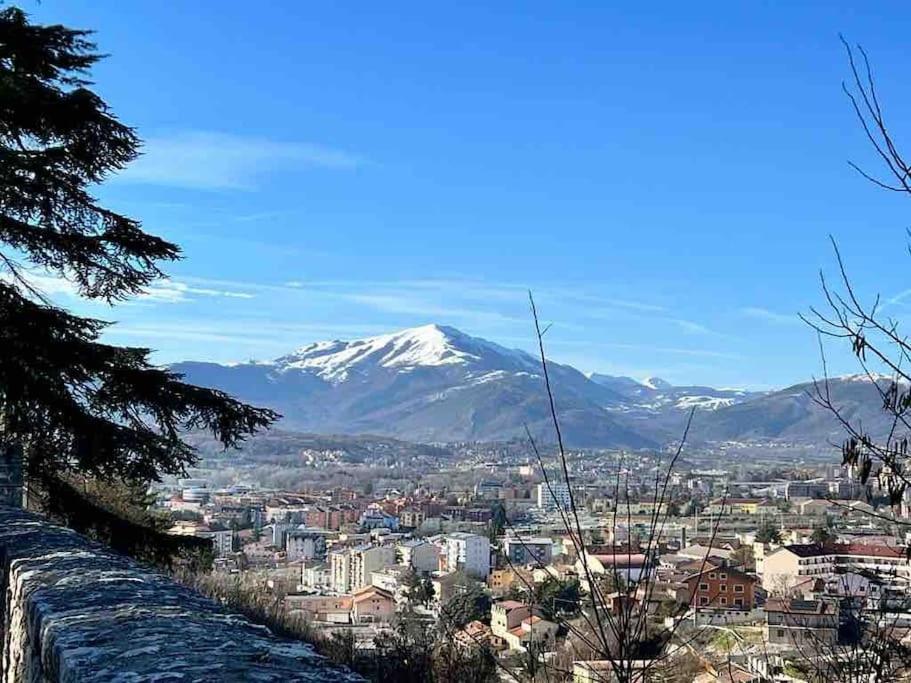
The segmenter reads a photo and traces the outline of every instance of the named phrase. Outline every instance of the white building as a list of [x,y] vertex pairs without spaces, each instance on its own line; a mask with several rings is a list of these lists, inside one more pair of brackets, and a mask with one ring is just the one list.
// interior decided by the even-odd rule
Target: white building
[[411,568],[417,572],[427,573],[439,570],[440,548],[433,544],[420,539],[406,540],[399,543],[396,548],[400,564]]
[[835,574],[850,571],[864,571],[875,574],[885,580],[911,582],[911,566],[904,548],[881,545],[868,545],[860,543],[822,545],[814,544],[794,544],[781,547],[765,557],[763,564],[763,588],[771,593],[786,594],[807,578],[819,578],[826,580]]
[[287,561],[292,562],[303,560],[319,559],[325,556],[326,549],[325,530],[302,527],[288,531],[286,537],[286,543]]
[[486,537],[474,534],[462,532],[454,532],[443,537],[444,547],[446,555],[447,571],[463,571],[477,578],[486,579],[490,572],[490,543]]
[[306,588],[316,590],[327,588],[331,585],[331,572],[328,564],[321,562],[306,562],[302,565],[301,578],[301,585]]
[[350,593],[371,583],[371,574],[384,568],[395,564],[395,549],[391,546],[375,546],[363,545],[350,548],[342,548],[332,551],[329,555],[330,574],[331,588],[338,593]]
[[537,508],[544,510],[555,510],[560,509],[567,510],[571,510],[571,504],[570,489],[568,484],[561,482],[552,482],[549,486],[544,483],[538,484],[537,489]]

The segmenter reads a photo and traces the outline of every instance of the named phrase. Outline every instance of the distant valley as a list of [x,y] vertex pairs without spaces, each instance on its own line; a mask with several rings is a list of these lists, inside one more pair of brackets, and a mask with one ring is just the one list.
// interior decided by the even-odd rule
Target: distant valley
[[[325,434],[370,434],[417,442],[500,441],[524,437],[526,428],[545,443],[554,439],[539,360],[524,351],[507,348],[447,326],[429,325],[366,339],[313,343],[272,361],[225,365],[201,362],[181,362],[171,367],[194,383],[222,389],[246,401],[281,411],[280,429]],[[565,441],[575,447],[630,448],[657,448],[679,438],[689,409],[696,408],[691,436],[695,442],[776,440],[823,445],[842,436],[838,422],[811,399],[812,382],[775,391],[755,392],[699,386],[676,386],[655,377],[644,380],[596,374],[587,375],[568,365],[548,363]],[[851,376],[829,380],[833,399],[847,414],[875,431],[886,427],[878,391],[865,377]]]

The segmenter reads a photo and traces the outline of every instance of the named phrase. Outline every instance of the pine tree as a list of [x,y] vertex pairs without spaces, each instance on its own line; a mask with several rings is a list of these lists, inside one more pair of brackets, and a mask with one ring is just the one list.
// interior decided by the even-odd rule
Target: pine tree
[[195,452],[181,437],[188,430],[209,430],[228,448],[278,417],[271,411],[248,406],[223,393],[183,383],[179,375],[151,364],[147,348],[118,347],[99,340],[107,322],[74,315],[51,304],[29,281],[36,270],[70,281],[82,296],[112,304],[137,294],[164,275],[160,265],[180,258],[179,246],[144,231],[139,221],[100,206],[90,189],[127,165],[139,153],[140,141],[134,130],[120,122],[91,87],[87,72],[101,57],[88,31],[32,24],[18,7],[0,10],[0,447],[22,449],[30,477],[39,479],[77,472],[106,480],[153,481],[163,473],[177,474],[196,461]]

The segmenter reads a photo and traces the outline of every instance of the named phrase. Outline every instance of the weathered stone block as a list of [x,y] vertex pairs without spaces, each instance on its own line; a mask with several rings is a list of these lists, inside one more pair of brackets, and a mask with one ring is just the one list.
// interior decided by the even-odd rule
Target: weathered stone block
[[276,637],[267,629],[226,611],[215,602],[69,530],[49,523],[37,515],[8,507],[0,509],[0,628],[2,632],[2,665],[0,683],[128,683],[178,681],[220,681],[354,683],[364,680],[355,674],[333,666],[306,644]]

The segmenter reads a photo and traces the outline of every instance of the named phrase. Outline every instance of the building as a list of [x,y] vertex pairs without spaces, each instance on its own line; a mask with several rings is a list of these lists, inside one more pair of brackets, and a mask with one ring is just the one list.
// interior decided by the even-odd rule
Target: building
[[509,650],[526,651],[532,645],[546,649],[553,643],[557,630],[557,624],[544,619],[539,615],[534,613],[533,608],[517,601],[508,600],[492,605],[491,612],[491,631],[493,636],[501,640]]
[[828,483],[824,481],[792,481],[787,484],[785,488],[785,498],[790,501],[796,498],[803,498],[824,499],[830,496],[830,487]]
[[395,564],[395,549],[391,546],[380,546],[362,545],[349,548],[336,549],[329,553],[330,579],[330,585],[333,590],[339,593],[351,593],[371,583],[371,573]]
[[654,565],[649,566],[645,554],[618,551],[614,552],[585,553],[586,564],[579,558],[574,565],[575,572],[579,576],[583,591],[592,592],[587,576],[599,577],[604,576],[619,577],[624,583],[628,584],[640,581],[647,570],[654,570]]
[[560,509],[566,511],[572,508],[569,484],[562,482],[552,482],[549,486],[545,483],[538,484],[537,489],[537,507],[542,510],[553,511]]
[[324,530],[303,527],[287,531],[285,536],[286,554],[287,560],[291,562],[324,558],[326,551],[326,542]]
[[400,512],[399,517],[401,527],[412,529],[417,529],[423,524],[426,519],[426,515],[423,511],[412,508],[406,508]]
[[815,544],[794,544],[781,547],[764,558],[762,586],[769,593],[786,594],[805,576],[826,579],[837,572],[864,570],[881,576],[904,581],[911,579],[911,567],[904,548],[884,545],[870,545],[859,543],[825,545]]
[[362,530],[387,529],[391,531],[397,531],[399,527],[399,519],[377,507],[371,507],[364,511],[359,518],[359,524]]
[[707,565],[705,569],[685,577],[682,582],[686,587],[683,597],[690,606],[701,608],[747,610],[755,608],[755,596],[754,589],[758,580],[754,577],[730,567]]
[[168,533],[173,535],[188,536],[193,536],[210,540],[216,557],[225,557],[233,553],[233,531],[204,524],[200,522],[186,521],[177,521]]
[[707,507],[705,513],[711,515],[756,515],[760,510],[760,506],[765,502],[761,499],[741,498],[720,498],[712,501]]
[[395,602],[392,593],[373,585],[369,585],[354,592],[352,596],[352,623],[369,623],[389,620],[395,612]]
[[479,497],[496,499],[500,497],[500,493],[503,489],[503,485],[501,482],[492,480],[482,480],[475,485],[475,495]]
[[821,645],[832,645],[838,641],[838,615],[836,603],[821,600],[773,599],[767,602],[764,608],[766,617],[765,638],[769,644],[784,645],[799,648],[807,648],[811,653]]
[[353,608],[353,599],[351,595],[330,596],[312,595],[287,595],[285,599],[285,606],[290,614],[302,614],[314,621],[322,621],[337,624],[347,624],[351,623]]
[[413,539],[401,542],[396,546],[396,550],[399,563],[409,567],[418,572],[427,573],[439,570],[440,554],[440,548],[433,544],[419,539]]
[[331,571],[328,563],[317,561],[304,562],[301,569],[301,585],[308,589],[317,590],[329,587],[331,584]]
[[490,543],[486,537],[475,534],[460,532],[454,532],[443,537],[446,562],[446,569],[451,572],[461,571],[480,579],[485,580],[490,572]]
[[503,546],[504,553],[510,563],[521,566],[532,564],[539,566],[546,566],[552,561],[553,553],[553,543],[550,538],[530,538],[526,539],[507,536],[504,541]]

